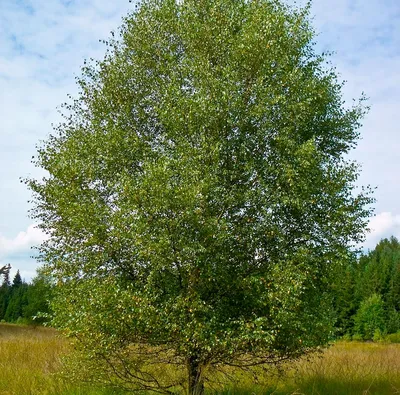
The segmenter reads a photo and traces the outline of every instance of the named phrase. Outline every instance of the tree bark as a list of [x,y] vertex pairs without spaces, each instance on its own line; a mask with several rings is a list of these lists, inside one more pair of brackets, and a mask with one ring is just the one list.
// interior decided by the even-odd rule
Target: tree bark
[[202,367],[197,357],[192,356],[187,359],[188,381],[188,395],[204,395],[204,380],[202,376]]

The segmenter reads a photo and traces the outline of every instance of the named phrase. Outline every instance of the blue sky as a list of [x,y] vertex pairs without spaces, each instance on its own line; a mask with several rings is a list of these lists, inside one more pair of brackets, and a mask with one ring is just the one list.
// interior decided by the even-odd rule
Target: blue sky
[[[119,27],[122,18],[132,6],[128,0],[0,0],[0,260],[0,264],[11,263],[13,270],[20,269],[22,276],[28,280],[34,275],[37,264],[30,256],[33,252],[29,248],[40,243],[43,237],[28,217],[30,193],[19,181],[19,177],[40,176],[40,172],[31,165],[30,161],[35,152],[35,145],[48,136],[52,129],[51,124],[60,120],[56,107],[66,100],[67,93],[74,94],[77,90],[74,80],[85,58],[101,58],[106,48],[98,40],[108,38],[110,31]],[[370,99],[371,110],[365,120],[361,131],[362,139],[352,157],[360,162],[364,168],[359,183],[377,186],[375,210],[376,215],[369,226],[374,230],[367,236],[366,247],[373,247],[380,238],[394,234],[400,238],[400,128],[399,124],[400,96],[400,2],[396,0],[314,0],[312,11],[319,49],[335,51],[332,61],[343,79],[348,81],[344,90],[345,99],[358,98],[363,90]],[[303,0],[296,3],[305,4]]]

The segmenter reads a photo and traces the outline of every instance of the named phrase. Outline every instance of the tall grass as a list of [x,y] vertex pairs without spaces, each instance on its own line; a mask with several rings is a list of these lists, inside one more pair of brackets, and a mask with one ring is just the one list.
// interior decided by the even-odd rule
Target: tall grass
[[[390,344],[347,342],[338,342],[323,353],[288,364],[280,371],[271,369],[267,371],[259,369],[252,373],[229,369],[211,373],[210,381],[207,382],[207,393],[225,395],[258,395],[270,394],[281,395],[285,394],[292,395],[306,394],[321,395],[361,395],[374,394],[379,395],[400,394],[400,344]],[[39,327],[25,327],[8,324],[0,324],[0,395],[109,395],[118,393],[108,389],[89,387],[62,379],[56,373],[61,369],[60,358],[70,351],[67,342],[58,336],[55,330]]]
[[65,344],[56,337],[54,331],[50,329],[38,327],[21,327],[9,324],[1,324],[0,329],[0,394],[47,394],[56,389],[55,387],[58,383],[52,378],[51,373],[55,372],[59,366],[59,358],[65,351]]
[[266,373],[256,373],[258,385],[251,385],[248,375],[244,374],[242,383],[238,380],[236,385],[224,390],[215,391],[215,393],[227,395],[235,394],[248,395],[254,394],[297,395],[303,394],[322,395],[366,395],[374,394],[379,395],[400,394],[400,344],[392,344],[351,342],[338,342],[320,354],[315,355],[284,366],[281,372],[272,370]]
[[329,349],[320,357],[314,357],[307,361],[300,361],[292,371],[288,371],[286,380],[290,383],[290,388],[293,392],[309,394],[341,394],[345,395],[362,394],[400,394],[400,346],[396,344],[346,342],[339,342]]
[[10,324],[0,324],[0,395],[70,395],[111,394],[112,392],[100,389],[95,389],[73,384],[63,380],[56,375],[60,368],[60,359],[69,349],[67,342],[58,336],[55,330],[49,328],[21,326]]

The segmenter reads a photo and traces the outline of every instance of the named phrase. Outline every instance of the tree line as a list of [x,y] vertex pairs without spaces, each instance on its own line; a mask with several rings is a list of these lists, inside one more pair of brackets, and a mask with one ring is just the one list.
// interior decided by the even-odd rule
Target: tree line
[[4,322],[32,324],[42,324],[47,320],[47,316],[49,312],[49,304],[51,297],[52,287],[48,278],[39,271],[36,277],[34,277],[30,283],[24,282],[18,269],[12,281],[10,279],[10,265],[6,265],[1,268],[0,273],[3,277],[0,289],[0,320]]
[[363,254],[353,261],[343,265],[333,286],[334,292],[334,300],[337,316],[336,328],[339,336],[345,336],[360,340],[380,339],[384,334],[397,333],[400,329],[400,242],[394,237],[382,239],[373,250]]

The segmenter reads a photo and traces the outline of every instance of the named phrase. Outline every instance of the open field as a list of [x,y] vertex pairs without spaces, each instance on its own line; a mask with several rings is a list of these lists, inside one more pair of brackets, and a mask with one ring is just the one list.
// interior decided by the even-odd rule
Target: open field
[[[230,384],[223,380],[223,376],[216,374],[208,387],[208,393],[229,395],[238,394],[317,394],[325,395],[334,394],[342,395],[363,394],[400,394],[400,345],[394,344],[360,343],[354,342],[339,342],[321,354],[286,366],[283,372],[258,373],[255,377],[248,373],[233,371],[227,372],[235,378],[236,384]],[[110,390],[91,388],[76,384],[68,383],[55,375],[60,369],[60,357],[68,351],[68,343],[60,338],[54,330],[40,327],[24,327],[6,324],[0,324],[0,395],[44,394],[49,395],[97,395],[114,394]]]
[[287,367],[282,375],[275,375],[265,380],[266,384],[259,389],[259,393],[288,394],[342,395],[371,394],[381,395],[388,394],[400,394],[400,344],[389,344],[349,342],[338,342],[323,353],[297,362]]
[[322,358],[315,358],[308,362],[300,362],[297,366],[297,372],[292,375],[292,389],[300,393],[327,394],[400,394],[400,344],[352,343],[340,342],[326,351]]
[[18,327],[14,325],[2,324],[0,327],[0,394],[15,394],[19,393],[40,394],[45,394],[57,389],[57,382],[52,379],[51,374],[57,370],[59,366],[59,357],[65,350],[64,344],[56,337],[54,330],[39,327],[33,328]]
[[0,395],[77,395],[106,394],[111,392],[92,390],[82,386],[67,383],[54,375],[60,368],[60,358],[68,349],[67,342],[58,336],[55,330],[49,328],[20,326],[9,324],[0,324]]

